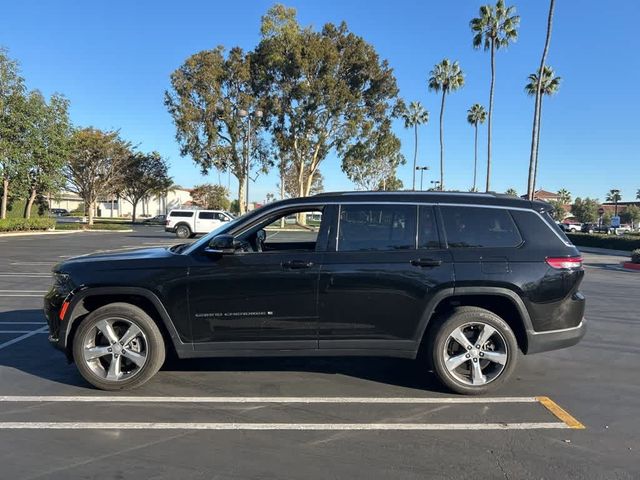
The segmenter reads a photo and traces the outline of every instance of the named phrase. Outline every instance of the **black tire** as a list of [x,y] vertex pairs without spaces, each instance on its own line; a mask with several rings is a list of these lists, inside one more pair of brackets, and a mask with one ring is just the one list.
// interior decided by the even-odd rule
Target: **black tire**
[[[518,346],[516,338],[512,330],[507,323],[494,313],[481,307],[457,307],[449,316],[442,319],[434,332],[433,340],[429,349],[432,364],[434,372],[443,385],[457,393],[469,395],[483,394],[495,390],[508,380],[516,365],[518,354]],[[488,325],[496,331],[479,349],[476,345],[471,344],[471,350],[465,350],[452,336],[456,330],[463,331],[467,339],[475,341],[480,337],[480,328],[484,329],[483,325]],[[447,367],[446,358],[453,361],[455,356],[464,354],[465,359],[454,371]],[[485,378],[485,383],[472,385],[475,367],[479,367],[481,374],[479,378]],[[496,356],[502,360],[504,364],[487,360],[488,356]],[[457,348],[457,352],[451,352],[451,348]],[[473,332],[478,332],[475,338]]]
[[[144,311],[138,307],[127,303],[112,303],[99,308],[92,312],[83,319],[76,332],[73,341],[73,357],[81,376],[89,383],[102,390],[118,390],[131,389],[141,386],[156,374],[164,362],[165,358],[165,349],[164,340],[158,327],[152,318]],[[85,352],[90,348],[86,342],[96,332],[100,336],[100,329],[96,326],[104,321],[113,322],[113,331],[123,339],[125,328],[120,329],[120,325],[134,325],[141,331],[140,335],[124,345],[129,351],[123,348],[119,365],[123,365],[123,378],[116,380],[108,379],[95,370],[102,370],[107,371],[106,362],[110,364],[109,359],[113,362],[113,353],[103,354],[98,360],[94,359],[90,362],[85,359]],[[138,368],[129,359],[132,354],[139,355],[144,352],[144,364]],[[94,344],[91,348],[108,348],[110,343],[105,336],[101,345]],[[132,348],[134,340],[144,347],[144,351],[140,350],[136,353]],[[125,372],[127,365],[131,365],[130,372]]]
[[189,226],[185,224],[181,224],[176,227],[176,236],[179,238],[190,238],[192,234],[191,230]]

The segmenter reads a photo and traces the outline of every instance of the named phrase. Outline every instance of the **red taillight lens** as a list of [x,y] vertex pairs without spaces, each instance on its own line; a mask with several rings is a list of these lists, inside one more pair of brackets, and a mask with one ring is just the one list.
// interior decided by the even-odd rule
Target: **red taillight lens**
[[582,257],[579,256],[575,257],[546,257],[546,263],[550,266],[555,269],[571,269],[582,268]]

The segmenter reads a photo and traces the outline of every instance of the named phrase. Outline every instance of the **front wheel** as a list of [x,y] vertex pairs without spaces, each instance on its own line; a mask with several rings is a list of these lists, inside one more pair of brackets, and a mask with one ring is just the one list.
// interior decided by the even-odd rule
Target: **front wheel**
[[131,389],[142,385],[155,375],[164,362],[165,356],[164,340],[156,324],[142,309],[128,303],[113,303],[99,308],[88,315],[81,323],[74,337],[73,344],[73,356],[78,369],[83,378],[96,387],[105,390]]
[[459,307],[447,318],[442,323],[435,336],[431,351],[434,370],[439,380],[450,389],[460,394],[482,394],[496,389],[509,378],[516,365],[518,348],[515,336],[508,324],[493,312],[477,307]]

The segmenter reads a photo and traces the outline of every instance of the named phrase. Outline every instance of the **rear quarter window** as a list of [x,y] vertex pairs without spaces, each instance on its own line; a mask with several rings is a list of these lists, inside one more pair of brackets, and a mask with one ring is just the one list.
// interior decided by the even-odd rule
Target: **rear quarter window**
[[493,208],[458,206],[442,206],[441,208],[448,246],[452,248],[481,248],[514,247],[520,245],[523,239],[509,211],[503,208]]
[[188,218],[193,217],[193,213],[195,212],[177,211],[172,211],[169,216],[172,217],[177,217]]

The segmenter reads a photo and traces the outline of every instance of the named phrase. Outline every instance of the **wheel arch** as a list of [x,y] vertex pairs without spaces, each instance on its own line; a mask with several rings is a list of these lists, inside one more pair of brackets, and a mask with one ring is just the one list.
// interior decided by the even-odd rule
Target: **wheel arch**
[[438,319],[444,317],[455,308],[461,306],[474,306],[483,308],[496,314],[509,324],[515,335],[520,349],[523,353],[527,353],[528,347],[528,334],[532,329],[530,317],[525,305],[517,293],[506,288],[496,287],[457,287],[442,290],[435,294],[425,311],[418,333],[418,341],[422,344],[431,334],[433,329],[437,327]]
[[139,287],[98,287],[83,289],[74,294],[71,300],[65,316],[66,327],[62,333],[64,340],[65,351],[69,359],[75,333],[83,318],[94,310],[108,304],[118,302],[131,304],[140,308],[152,318],[158,326],[165,341],[165,346],[168,351],[176,355],[179,350],[190,346],[182,341],[166,309],[160,299],[154,293],[147,289]]

